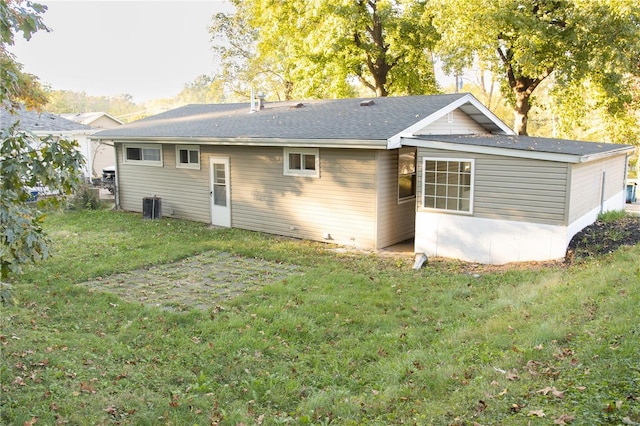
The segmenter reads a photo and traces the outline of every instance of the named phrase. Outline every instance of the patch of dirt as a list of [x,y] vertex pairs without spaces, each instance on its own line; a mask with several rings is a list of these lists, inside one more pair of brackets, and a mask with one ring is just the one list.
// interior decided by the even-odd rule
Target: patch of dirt
[[622,246],[630,246],[640,243],[640,216],[628,216],[617,220],[605,222],[598,221],[584,229],[574,236],[568,247],[566,259],[569,263],[574,259],[600,255],[612,252]]
[[280,281],[292,275],[302,273],[297,266],[244,257],[235,256],[222,252],[206,252],[178,262],[154,266],[149,268],[110,276],[80,284],[93,289],[112,293],[127,301],[174,311],[183,311],[192,308],[207,310],[215,307],[218,302],[234,297],[248,290],[260,287],[272,282]]

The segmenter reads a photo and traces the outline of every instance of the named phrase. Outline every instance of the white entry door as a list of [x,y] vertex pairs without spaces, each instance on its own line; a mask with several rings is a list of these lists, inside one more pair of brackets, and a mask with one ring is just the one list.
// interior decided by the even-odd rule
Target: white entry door
[[229,175],[229,157],[209,157],[210,161],[211,213],[211,223],[218,226],[231,227],[231,217]]

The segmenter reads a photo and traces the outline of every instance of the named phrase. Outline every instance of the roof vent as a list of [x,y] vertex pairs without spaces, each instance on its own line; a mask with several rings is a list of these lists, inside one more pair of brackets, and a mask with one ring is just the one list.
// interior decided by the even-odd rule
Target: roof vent
[[371,106],[375,104],[374,100],[370,99],[370,100],[361,101],[360,104],[360,106]]
[[294,105],[292,105],[291,104],[290,109],[297,109],[305,107],[303,103],[298,103]]

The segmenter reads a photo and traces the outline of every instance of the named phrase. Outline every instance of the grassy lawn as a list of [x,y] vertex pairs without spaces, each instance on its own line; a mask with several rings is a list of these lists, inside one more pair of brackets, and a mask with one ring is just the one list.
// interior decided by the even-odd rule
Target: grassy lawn
[[[1,307],[0,424],[80,424],[173,425],[372,424],[467,425],[640,424],[640,244],[568,266],[494,271],[455,262],[436,261],[417,271],[411,269],[412,259],[382,258],[371,254],[329,252],[324,245],[228,229],[210,229],[202,224],[175,220],[145,221],[138,215],[105,211],[87,211],[49,216],[45,227],[54,240],[57,256],[30,269],[12,283],[17,305]],[[80,284],[201,254],[226,253],[297,271],[275,280],[251,287],[231,299],[212,299],[209,306],[171,311],[127,299],[111,287],[106,291]],[[150,277],[146,290],[153,291],[154,282]]]

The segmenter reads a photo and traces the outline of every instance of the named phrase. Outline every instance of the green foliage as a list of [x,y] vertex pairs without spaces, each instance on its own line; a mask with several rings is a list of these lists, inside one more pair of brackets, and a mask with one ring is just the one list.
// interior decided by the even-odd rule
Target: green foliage
[[[623,116],[634,111],[632,95],[633,76],[640,75],[637,60],[640,54],[640,7],[633,0],[555,1],[524,2],[513,0],[504,1],[464,0],[458,1],[440,0],[434,7],[434,22],[442,38],[438,49],[449,69],[460,70],[477,60],[489,66],[491,71],[501,79],[504,95],[508,97],[519,119],[513,128],[526,135],[528,114],[531,107],[532,95],[541,82],[551,76],[555,82],[552,94],[560,101],[566,97],[580,101],[586,84],[593,88],[593,97],[598,107],[602,107],[607,117],[615,117],[618,123],[625,122]],[[575,111],[567,106],[562,111]]]
[[47,110],[57,114],[102,111],[107,112],[115,117],[124,117],[123,121],[129,121],[125,118],[144,109],[135,103],[131,95],[125,94],[118,96],[106,97],[108,96],[93,96],[89,95],[84,92],[76,92],[68,90],[48,90],[48,101],[46,105]]
[[363,1],[338,3],[326,0],[275,2],[264,0],[234,1],[236,13],[215,15],[212,28],[215,49],[222,59],[223,69],[222,78],[229,84],[237,85],[239,75],[244,92],[253,85],[274,99],[343,97],[354,96],[360,88],[378,96],[433,93],[437,91],[430,53],[437,37],[428,19],[424,19],[425,3],[412,1]]
[[600,213],[597,218],[598,221],[606,223],[610,222],[614,222],[618,220],[622,219],[628,216],[628,213],[624,210],[611,210],[606,212]]
[[183,90],[178,94],[178,101],[183,104],[202,103],[223,103],[225,98],[221,81],[215,77],[204,75],[200,75],[192,82],[185,83]]
[[[0,222],[2,226],[0,253],[0,270],[2,279],[6,279],[10,273],[19,274],[24,264],[48,258],[49,254],[49,241],[43,232],[41,224],[44,216],[37,207],[28,204],[33,188],[42,187],[53,193],[70,193],[81,180],[81,169],[84,159],[78,149],[77,141],[59,140],[51,136],[41,140],[34,136],[18,129],[19,122],[0,132]],[[58,197],[48,197],[38,202],[42,206],[58,203]]]
[[99,199],[99,188],[94,188],[85,183],[78,186],[69,200],[68,204],[68,208],[74,210],[81,210],[85,209],[92,210],[97,210],[105,207],[105,203]]
[[22,103],[32,108],[37,107],[46,101],[46,95],[39,85],[36,77],[22,71],[23,67],[15,59],[14,55],[6,50],[6,45],[13,46],[15,37],[19,33],[28,41],[36,31],[41,30],[49,31],[42,21],[40,14],[46,10],[46,6],[41,5],[30,2],[11,2],[1,1],[0,9],[0,107],[15,109]]
[[[639,245],[569,267],[507,268],[495,271],[480,266],[434,260],[420,271],[411,270],[411,259],[388,259],[360,253],[332,254],[323,245],[231,229],[212,229],[203,224],[177,220],[145,221],[138,215],[101,210],[52,215],[44,225],[61,256],[46,260],[14,280],[20,303],[3,308],[0,424],[22,424],[37,419],[38,424],[279,424],[423,424],[428,425],[499,424],[631,424],[640,422],[640,371],[637,364],[640,335],[636,315],[640,297]],[[207,250],[264,259],[285,269],[295,264],[303,272],[244,292],[231,299],[208,299],[208,307],[179,312],[146,306],[144,297],[158,289],[151,280],[137,288],[121,278],[114,286],[99,288],[117,272],[146,273],[159,263],[176,261],[175,268],[185,267],[184,257],[197,253],[207,257]],[[190,299],[188,283],[172,281],[185,300]],[[99,284],[91,288],[82,283],[90,279]]]
[[[1,130],[0,137],[0,223],[2,227],[0,237],[0,280],[5,281],[10,273],[19,274],[25,264],[48,258],[49,254],[49,241],[43,232],[41,224],[43,215],[38,209],[28,205],[31,190],[37,186],[42,186],[53,192],[69,193],[80,180],[83,157],[79,152],[77,143],[50,137],[40,140],[35,136],[20,130],[18,121]],[[2,56],[0,106],[12,114],[23,104],[29,107],[41,106],[44,101],[43,93],[35,77],[22,72],[22,67],[11,54],[6,53],[5,46],[13,44],[15,35],[21,33],[28,41],[34,32],[47,29],[40,16],[47,8],[30,2],[2,2],[0,4],[0,33],[1,37],[0,52]],[[49,202],[57,202],[52,197]]]

